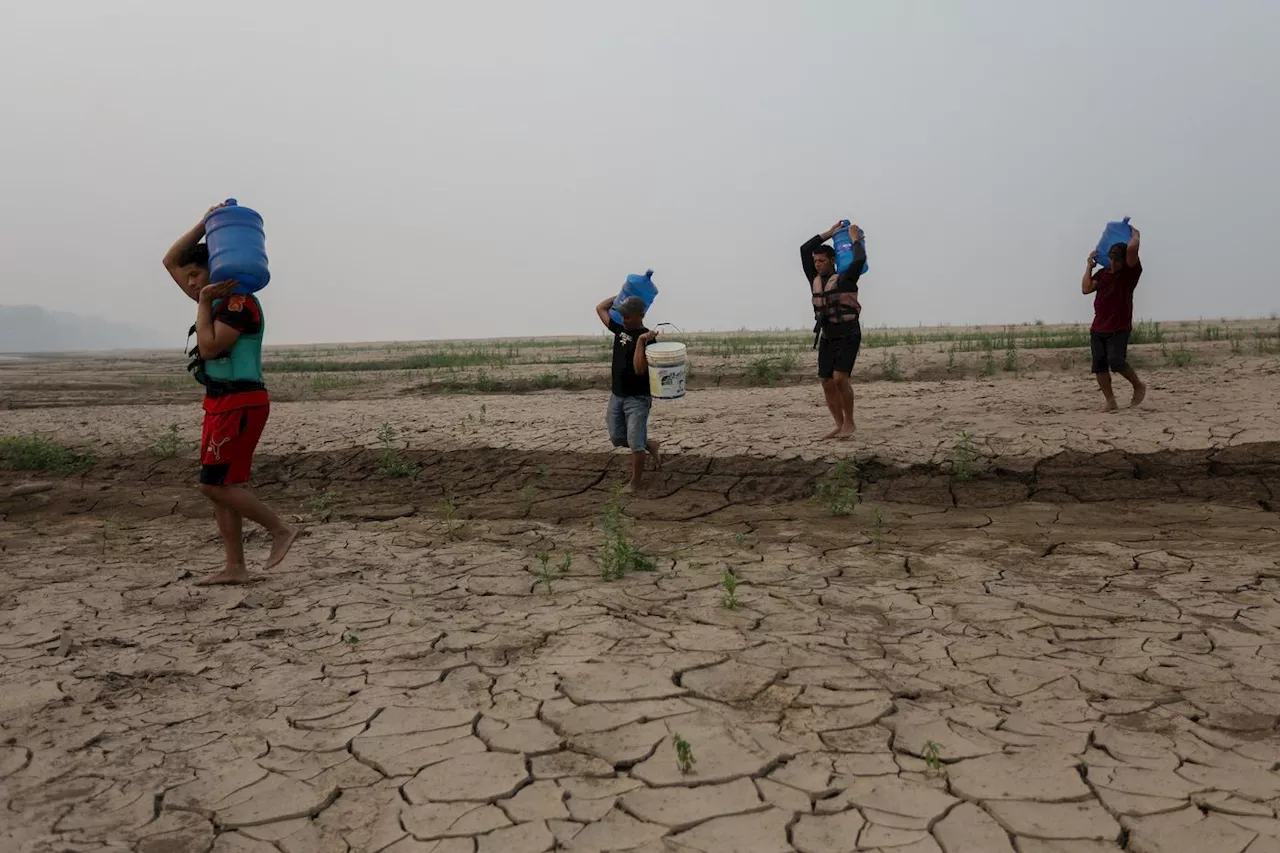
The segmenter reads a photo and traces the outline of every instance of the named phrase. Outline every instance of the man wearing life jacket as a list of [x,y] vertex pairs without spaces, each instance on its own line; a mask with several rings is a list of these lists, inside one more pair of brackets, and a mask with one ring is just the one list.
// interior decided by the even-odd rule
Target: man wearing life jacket
[[847,226],[853,243],[854,258],[846,270],[837,275],[835,250],[825,243],[844,226],[839,222],[824,233],[816,235],[802,245],[800,252],[803,269],[811,290],[811,299],[815,320],[815,346],[818,350],[818,370],[827,406],[836,425],[823,439],[847,440],[854,431],[854,394],[850,378],[861,344],[860,305],[858,294],[858,281],[867,258],[862,230],[854,223]]
[[197,320],[191,331],[198,341],[189,354],[192,360],[188,368],[206,389],[201,449],[200,491],[212,502],[226,555],[225,570],[196,582],[201,585],[244,583],[248,577],[243,548],[242,520],[246,517],[264,527],[273,539],[264,568],[270,569],[284,559],[298,533],[259,500],[247,487],[253,456],[269,414],[269,400],[262,373],[262,345],[265,323],[262,307],[255,296],[232,294],[236,281],[209,283],[209,251],[204,242],[205,226],[203,220],[175,242],[163,259],[164,267],[187,296],[198,303]]

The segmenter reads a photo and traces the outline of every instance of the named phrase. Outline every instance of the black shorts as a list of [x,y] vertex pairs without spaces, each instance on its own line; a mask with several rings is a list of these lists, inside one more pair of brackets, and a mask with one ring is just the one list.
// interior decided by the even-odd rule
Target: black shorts
[[852,372],[860,347],[862,335],[860,323],[855,322],[824,326],[822,330],[818,350],[818,376],[823,379],[831,378],[836,371],[847,375]]
[[1123,371],[1127,367],[1127,349],[1131,332],[1102,333],[1092,332],[1090,337],[1092,358],[1092,371],[1094,374]]

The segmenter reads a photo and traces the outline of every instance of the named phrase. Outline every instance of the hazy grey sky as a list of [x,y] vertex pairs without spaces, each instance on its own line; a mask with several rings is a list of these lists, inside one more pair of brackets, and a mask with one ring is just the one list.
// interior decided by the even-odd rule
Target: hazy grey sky
[[0,0],[0,304],[33,303],[183,332],[194,311],[158,265],[165,248],[211,204],[231,195],[264,213],[273,278],[264,295],[271,343],[595,332],[592,305],[649,266],[662,291],[650,319],[698,329],[805,327],[812,321],[797,260],[799,243],[841,217],[855,218],[867,231],[871,272],[862,282],[867,325],[1086,320],[1092,305],[1077,289],[1085,258],[1107,220],[1130,214],[1143,231],[1145,269],[1137,313],[1165,319],[1267,314],[1280,309],[1272,249],[1280,230],[1280,4],[1272,0],[1121,2],[1114,0],[776,0],[677,0],[548,2],[172,2],[168,0]]

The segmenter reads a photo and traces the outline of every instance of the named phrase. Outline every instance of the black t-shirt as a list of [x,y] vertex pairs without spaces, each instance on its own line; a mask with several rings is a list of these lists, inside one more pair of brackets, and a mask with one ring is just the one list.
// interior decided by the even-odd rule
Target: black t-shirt
[[649,331],[643,326],[633,329],[627,329],[612,320],[607,328],[614,334],[612,357],[612,393],[620,397],[641,396],[650,396],[648,373],[637,375],[634,368],[634,357],[638,338]]

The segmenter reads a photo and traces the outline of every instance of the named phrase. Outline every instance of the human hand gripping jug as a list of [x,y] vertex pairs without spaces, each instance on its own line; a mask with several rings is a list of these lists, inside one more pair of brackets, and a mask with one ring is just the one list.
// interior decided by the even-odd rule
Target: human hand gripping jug
[[239,205],[233,197],[207,215],[205,220],[206,240],[209,252],[209,280],[215,283],[231,279],[238,283],[232,292],[239,294],[253,293],[267,286],[270,280],[262,217],[254,210]]
[[[841,220],[842,228],[835,233],[832,238],[833,246],[836,253],[836,263],[837,273],[842,273],[852,264],[854,256],[853,241],[848,229],[851,224],[849,220]],[[866,274],[869,269],[869,265],[865,260],[861,274]],[[860,234],[865,246],[865,233]]]

